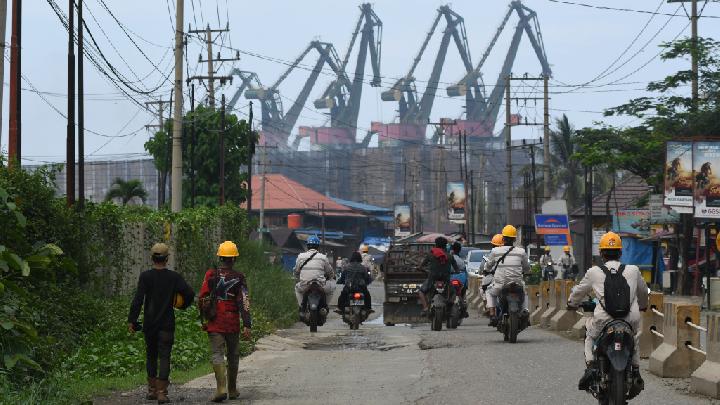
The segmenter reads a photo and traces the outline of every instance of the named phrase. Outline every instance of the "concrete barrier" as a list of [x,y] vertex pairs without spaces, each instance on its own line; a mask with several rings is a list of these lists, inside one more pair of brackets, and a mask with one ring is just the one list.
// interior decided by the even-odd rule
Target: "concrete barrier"
[[542,314],[540,322],[540,326],[544,328],[550,327],[550,322],[552,318],[563,305],[561,301],[562,292],[563,284],[564,280],[555,280],[550,283],[549,301],[549,305],[546,311]]
[[470,280],[471,280],[469,289],[472,289],[473,293],[472,299],[469,299],[468,302],[469,306],[480,311],[481,309],[481,305],[483,298],[483,293],[481,287],[481,277],[471,277]]
[[588,319],[592,318],[593,314],[592,312],[588,313],[584,313],[581,315],[576,311],[578,319],[572,327],[570,331],[570,336],[574,338],[580,339],[584,339],[586,335],[587,325]]
[[528,302],[528,308],[531,314],[540,307],[540,285],[526,285],[526,291]]
[[531,309],[530,321],[531,325],[535,325],[540,324],[542,314],[546,311],[549,305],[549,295],[550,287],[548,281],[541,281],[539,288],[539,297],[538,308],[534,310]]
[[559,306],[557,311],[550,320],[550,330],[559,331],[570,331],[575,324],[582,316],[578,314],[576,310],[567,310],[567,302],[575,283],[571,280],[558,280],[560,288],[560,299],[558,303]]
[[720,399],[720,315],[713,314],[707,316],[706,360],[699,368],[692,373],[691,378],[691,390],[698,393]]
[[700,337],[699,331],[689,326],[685,320],[689,320],[695,323],[699,323],[699,315],[700,309],[698,305],[677,303],[664,303],[663,343],[651,353],[649,360],[649,372],[661,377],[688,378],[704,362],[705,356],[689,348],[688,344],[699,348]]
[[661,314],[664,307],[664,294],[657,292],[650,292],[649,297],[648,310],[642,314],[641,323],[641,328],[639,340],[640,345],[639,352],[641,358],[648,358],[651,354],[662,342],[662,338],[651,331],[655,331],[661,334],[663,333],[663,316]]

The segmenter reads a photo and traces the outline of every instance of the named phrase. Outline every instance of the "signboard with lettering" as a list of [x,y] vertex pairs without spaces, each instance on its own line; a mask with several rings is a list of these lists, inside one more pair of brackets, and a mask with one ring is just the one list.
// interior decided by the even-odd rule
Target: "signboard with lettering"
[[692,157],[693,145],[692,141],[675,141],[666,143],[666,158],[664,178],[664,204],[670,206],[674,206],[693,207],[693,179],[692,175],[693,161]]
[[720,142],[714,141],[699,141],[694,143],[693,148],[694,204],[696,218],[706,218],[715,219],[720,218],[720,178],[715,173],[715,171],[720,171]]

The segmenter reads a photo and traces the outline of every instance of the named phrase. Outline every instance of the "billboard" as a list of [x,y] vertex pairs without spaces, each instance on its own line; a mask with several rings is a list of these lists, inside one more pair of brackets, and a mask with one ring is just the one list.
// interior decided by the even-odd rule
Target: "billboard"
[[720,218],[720,178],[714,174],[714,170],[720,170],[720,142],[698,141],[693,144],[693,162],[694,194],[695,218],[708,218],[715,219]]
[[666,159],[664,173],[664,204],[670,206],[676,206],[693,207],[693,180],[692,173],[693,161],[692,157],[693,143],[690,141],[674,141],[666,143]]
[[465,186],[463,182],[448,182],[447,187],[448,220],[455,221],[460,222],[466,220],[466,199]]
[[669,207],[663,205],[664,196],[661,194],[652,194],[649,199],[650,216],[651,224],[654,225],[663,225],[679,223],[679,213],[675,210]]
[[648,237],[650,233],[650,210],[644,209],[628,209],[624,210],[618,210],[613,216],[613,231],[619,233],[629,234]]
[[569,239],[569,235],[565,234],[544,234],[544,242],[546,246],[569,246],[571,243]]
[[536,233],[540,235],[561,234],[569,234],[569,223],[568,216],[563,214],[537,214],[535,217],[535,223]]
[[409,236],[412,232],[412,208],[411,204],[396,204],[394,207],[394,235],[400,237]]

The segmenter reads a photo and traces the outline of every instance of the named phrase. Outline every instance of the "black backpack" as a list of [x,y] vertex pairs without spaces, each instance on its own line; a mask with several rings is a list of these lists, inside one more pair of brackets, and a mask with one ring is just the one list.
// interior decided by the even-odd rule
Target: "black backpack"
[[626,279],[622,274],[625,268],[625,264],[621,264],[615,275],[605,266],[599,266],[605,275],[604,288],[604,303],[600,302],[604,310],[613,318],[624,318],[629,314],[631,305],[630,298],[630,287]]

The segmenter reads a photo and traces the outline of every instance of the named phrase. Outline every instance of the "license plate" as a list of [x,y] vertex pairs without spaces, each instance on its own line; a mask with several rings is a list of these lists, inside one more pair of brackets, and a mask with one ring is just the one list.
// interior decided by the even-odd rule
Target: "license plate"
[[615,345],[615,351],[621,351],[622,349],[622,344],[618,342],[616,342]]
[[350,303],[352,305],[364,305],[364,301],[362,300],[351,300]]

